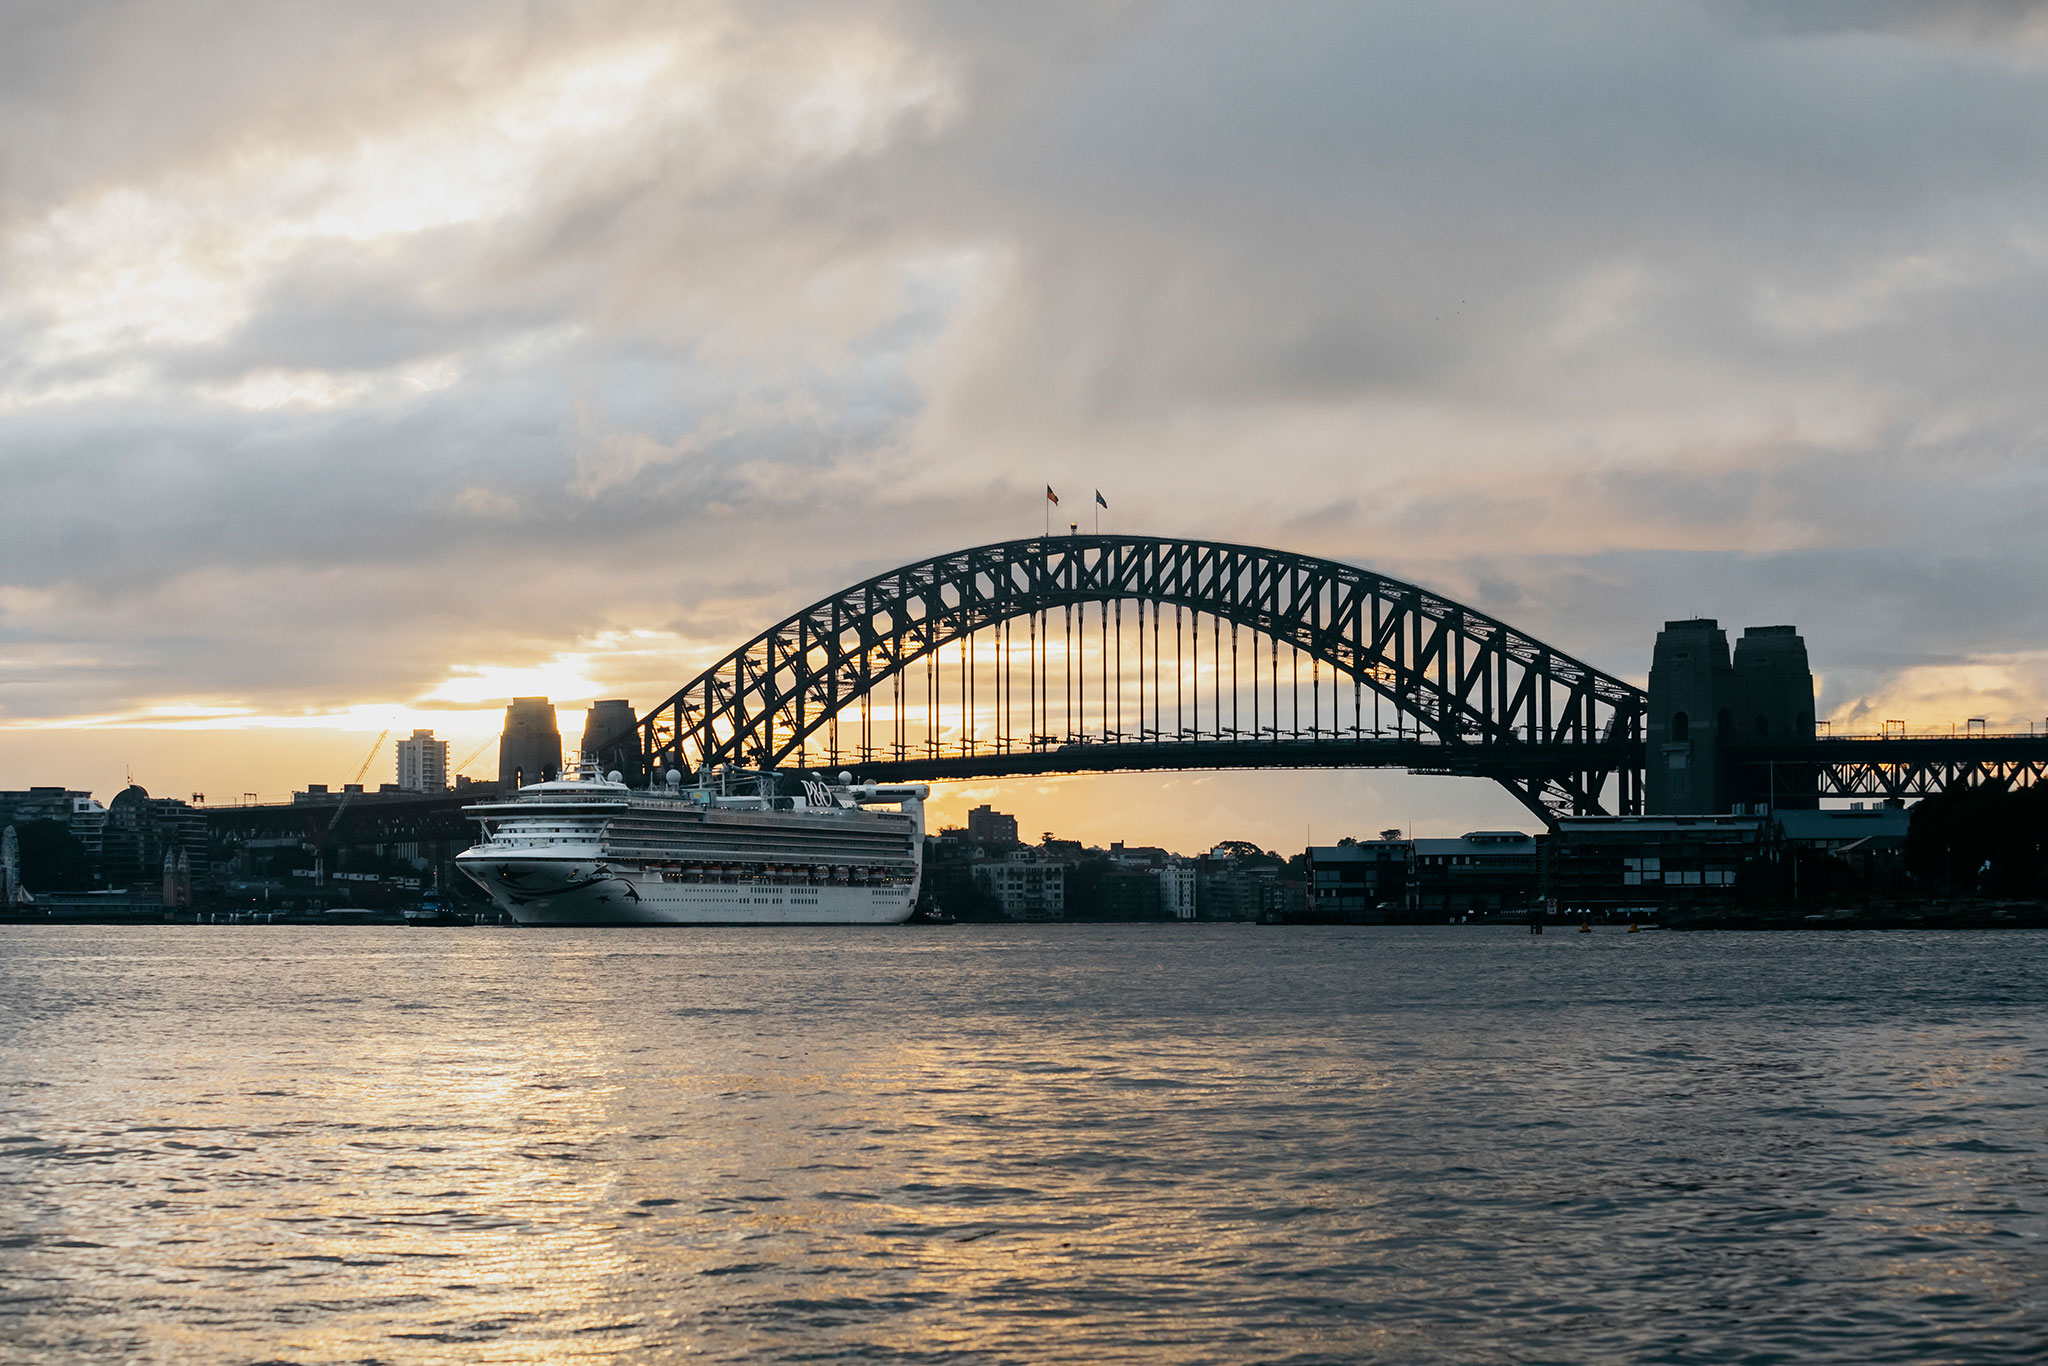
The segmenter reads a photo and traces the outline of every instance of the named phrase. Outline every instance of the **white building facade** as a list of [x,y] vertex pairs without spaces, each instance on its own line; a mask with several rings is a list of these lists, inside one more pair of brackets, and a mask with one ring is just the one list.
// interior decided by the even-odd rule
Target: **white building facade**
[[404,791],[428,793],[446,792],[448,785],[448,742],[435,740],[432,730],[414,730],[412,737],[397,742],[397,780],[399,788]]
[[1181,859],[1171,859],[1155,872],[1160,884],[1161,909],[1169,917],[1181,920],[1192,920],[1196,918],[1197,873],[1193,862]]
[[1065,864],[1043,861],[1035,850],[1024,848],[1011,851],[1002,858],[983,861],[973,866],[970,873],[979,888],[993,897],[1005,914],[1015,919],[1029,921],[1063,920],[1065,916]]

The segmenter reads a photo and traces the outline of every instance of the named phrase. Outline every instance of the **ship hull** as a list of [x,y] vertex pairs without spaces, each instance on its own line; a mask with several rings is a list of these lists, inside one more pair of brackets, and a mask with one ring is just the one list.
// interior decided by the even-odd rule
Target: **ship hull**
[[521,926],[897,924],[907,920],[915,907],[916,885],[848,886],[672,880],[655,871],[596,857],[511,857],[472,849],[456,861]]

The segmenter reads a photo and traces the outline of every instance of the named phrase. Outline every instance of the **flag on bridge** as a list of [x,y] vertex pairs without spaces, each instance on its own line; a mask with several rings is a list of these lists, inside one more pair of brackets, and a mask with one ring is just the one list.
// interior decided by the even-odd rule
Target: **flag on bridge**
[[1107,510],[1109,506],[1098,488],[1096,489],[1094,499],[1096,505]]
[[1053,505],[1059,505],[1059,500],[1052,487],[1048,484],[1045,491],[1045,495],[1048,502]]

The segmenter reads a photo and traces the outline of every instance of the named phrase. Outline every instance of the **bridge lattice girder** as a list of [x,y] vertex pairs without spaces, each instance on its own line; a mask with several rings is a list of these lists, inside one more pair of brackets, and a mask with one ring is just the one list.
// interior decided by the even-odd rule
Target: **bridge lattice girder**
[[1997,735],[1978,737],[1915,737],[1838,736],[1765,744],[1730,745],[1726,759],[1760,773],[1774,804],[1788,791],[1824,798],[1874,798],[1906,801],[1957,788],[1989,784],[2022,789],[2048,780],[2048,735]]
[[[684,767],[731,762],[777,767],[834,717],[952,641],[1046,609],[1129,600],[1191,610],[1259,632],[1333,668],[1378,693],[1442,745],[1482,749],[1528,746],[1586,755],[1641,743],[1643,692],[1473,609],[1411,584],[1335,561],[1281,551],[1215,542],[1114,535],[1072,535],[997,543],[910,563],[830,595],[760,633],[694,678],[643,718],[643,752],[652,764]],[[1542,817],[1602,811],[1602,788],[1618,779],[1621,810],[1640,810],[1640,773],[1632,764],[1498,780]]]

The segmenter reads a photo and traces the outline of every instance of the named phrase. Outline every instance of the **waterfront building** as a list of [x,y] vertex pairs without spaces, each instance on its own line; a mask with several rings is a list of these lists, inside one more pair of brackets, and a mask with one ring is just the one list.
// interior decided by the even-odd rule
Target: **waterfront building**
[[151,797],[140,785],[129,785],[106,806],[100,876],[111,885],[123,885],[152,881],[159,876],[166,853],[185,852],[189,873],[204,876],[207,867],[208,835],[206,813],[181,800]]
[[195,879],[196,896],[275,897],[280,906],[292,898],[321,895],[337,885],[346,885],[359,904],[382,904],[380,898],[417,896],[422,888],[438,888],[445,895],[467,896],[472,884],[455,874],[453,859],[476,841],[476,825],[461,813],[480,794],[495,792],[495,783],[481,783],[442,793],[380,792],[350,795],[344,811],[343,794],[321,785],[295,794],[291,804],[214,807],[204,811],[210,841],[206,879]]
[[397,784],[394,790],[419,793],[440,793],[447,790],[448,742],[435,739],[432,731],[415,729],[410,738],[397,741]]
[[1904,855],[1912,814],[1901,802],[1869,803],[1855,802],[1847,810],[1788,810],[1771,813],[1776,841],[1795,856],[1801,851],[1822,853],[1854,870],[1863,889],[1874,892],[1896,892],[1904,881]]
[[23,790],[0,791],[0,825],[11,824],[19,827],[35,822],[52,822],[62,826],[83,851],[89,864],[97,869],[102,857],[104,829],[108,811],[89,792],[44,785]]
[[1902,849],[1910,827],[1911,812],[1901,803],[1854,803],[1847,809],[1817,810],[1782,810],[1771,813],[1778,838],[1789,845],[1835,854],[1879,848]]
[[1247,842],[1228,840],[1196,859],[1198,918],[1205,920],[1254,920],[1306,915],[1308,903],[1307,883],[1288,880],[1286,864],[1275,854],[1266,852]]
[[1262,903],[1258,877],[1239,870],[1197,865],[1197,918],[1204,920],[1257,920]]
[[1095,865],[1090,907],[1081,908],[1080,888],[1075,889],[1070,908],[1070,915],[1091,915],[1105,920],[1122,921],[1156,920],[1163,917],[1162,886],[1155,872],[1124,869],[1106,861]]
[[1407,890],[1407,907],[1410,918],[1431,924],[1453,917],[1523,911],[1540,903],[1542,883],[1540,848],[1534,836],[1518,831],[1476,831],[1457,837],[1413,840],[1413,862]]
[[966,831],[969,842],[984,844],[1015,845],[1020,843],[1018,822],[1016,816],[994,811],[990,805],[985,804],[968,811]]
[[1061,920],[1066,918],[1066,865],[1046,859],[1037,849],[1025,847],[1012,849],[999,858],[984,860],[973,865],[971,873],[975,886],[994,899],[1004,913],[1014,919],[1032,921]]
[[1277,875],[1258,880],[1255,890],[1258,919],[1268,922],[1285,921],[1299,921],[1306,918],[1308,905],[1308,888],[1306,883]]
[[1179,920],[1194,920],[1197,914],[1197,875],[1195,866],[1191,861],[1180,858],[1170,858],[1154,872],[1160,886],[1159,903],[1161,911],[1166,917]]
[[1414,847],[1394,830],[1371,842],[1347,838],[1332,846],[1311,846],[1306,850],[1309,918],[1322,923],[1381,923],[1405,905]]
[[1733,904],[1737,877],[1744,864],[1764,853],[1772,832],[1769,818],[1759,815],[1687,815],[1628,817],[1588,816],[1562,817],[1550,839],[1551,894],[1564,913],[1639,914],[1685,913],[1720,909]]
[[562,745],[554,707],[547,697],[514,698],[506,711],[499,749],[499,790],[509,793],[522,785],[551,780],[559,776],[562,766]]
[[1156,868],[1165,864],[1170,856],[1163,847],[1151,846],[1131,846],[1116,840],[1109,847],[1108,855],[1110,862],[1121,868]]

